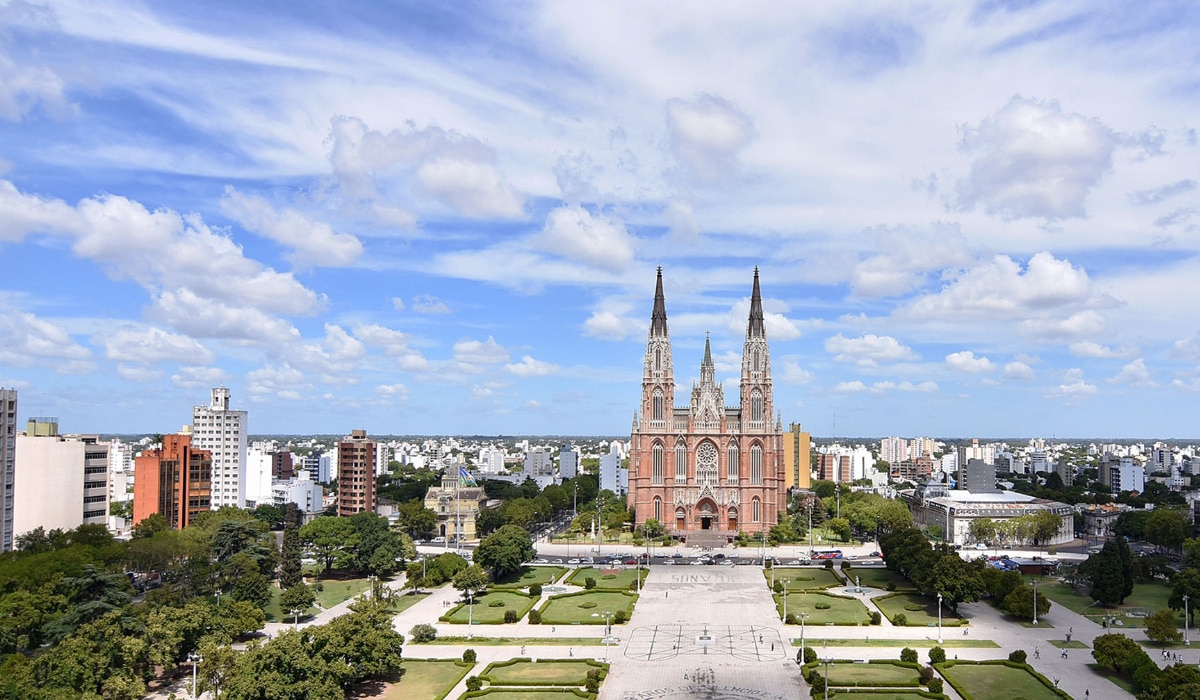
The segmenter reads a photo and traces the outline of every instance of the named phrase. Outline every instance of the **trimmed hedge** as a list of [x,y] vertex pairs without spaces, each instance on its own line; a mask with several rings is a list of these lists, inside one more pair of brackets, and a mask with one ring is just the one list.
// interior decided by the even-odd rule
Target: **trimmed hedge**
[[[537,610],[541,624],[570,624],[574,622],[544,622],[544,614],[553,602],[578,597],[585,597],[598,594],[617,595],[624,595],[629,599],[626,609],[626,620],[618,623],[615,610],[612,624],[623,624],[627,622],[633,608],[639,598],[638,594],[631,592],[612,589],[589,590],[550,596]],[[603,625],[607,623],[602,616],[597,618],[581,619],[578,624],[587,625]]]
[[[1053,682],[1035,670],[1028,664],[1021,664],[1006,660],[963,661],[954,660],[936,664],[936,668],[946,680],[964,700],[977,700],[973,695],[968,692],[950,675],[945,673],[945,669],[950,669],[957,665],[1003,665],[1011,668],[1024,670],[1045,685],[1049,690],[1065,700],[1072,700],[1071,696],[1064,691],[1054,686]],[[986,697],[978,700],[988,700]]]
[[[596,700],[598,694],[590,693],[574,688],[544,688],[530,687],[521,689],[525,694],[552,693],[560,694],[568,693],[572,694],[576,697],[586,700]],[[492,695],[511,691],[515,688],[511,686],[502,686],[504,687],[488,688],[478,691],[470,691],[460,696],[460,700],[486,697]]]
[[[431,700],[444,700],[447,696],[476,664],[472,663],[468,663],[461,660],[454,660],[453,663],[461,669],[461,673],[455,681],[447,686],[446,689]],[[449,660],[443,659],[417,659],[405,659],[405,662],[417,662],[424,661],[443,662]]]
[[550,681],[515,681],[507,682],[494,680],[492,673],[495,669],[509,667],[518,664],[538,665],[557,664],[584,665],[597,672],[601,681],[607,676],[610,665],[590,658],[544,659],[536,662],[523,658],[515,658],[501,662],[490,663],[479,676],[491,686],[508,688],[529,686],[534,687],[542,687],[569,688],[581,686],[586,682],[586,670],[580,682],[575,684]]
[[[830,666],[845,665],[865,666],[876,665],[890,665],[900,668],[912,670],[915,674],[911,681],[895,681],[889,682],[869,681],[863,681],[864,687],[875,688],[911,688],[915,689],[920,687],[919,675],[922,667],[917,663],[912,663],[891,659],[877,659],[869,660],[867,664],[860,664],[850,659],[839,659],[832,662]],[[811,684],[818,678],[824,679],[824,663],[819,661],[802,666],[802,673],[807,681]],[[849,686],[837,685],[831,682],[831,688],[853,688],[859,686]]]
[[[520,608],[513,608],[505,612],[517,612],[517,618],[513,622],[518,621],[537,603],[538,599],[523,596],[516,601],[520,604]],[[460,603],[450,609],[439,618],[439,622],[451,624],[466,624],[466,621],[453,621],[453,615],[467,605],[467,603]],[[494,625],[509,624],[503,620],[489,621],[472,620],[474,624],[490,624]],[[498,591],[518,595],[520,594],[512,589]],[[504,607],[503,602],[498,606],[489,604],[487,607]],[[479,599],[483,596],[477,596],[474,603],[479,606]],[[493,592],[489,589],[488,593]]]

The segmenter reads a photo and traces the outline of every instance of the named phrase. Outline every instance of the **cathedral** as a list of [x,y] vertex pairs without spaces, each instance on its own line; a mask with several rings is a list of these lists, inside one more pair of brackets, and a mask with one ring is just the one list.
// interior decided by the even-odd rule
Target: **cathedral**
[[781,420],[773,418],[772,381],[757,267],[754,273],[750,311],[743,350],[738,405],[726,406],[723,388],[716,376],[707,335],[698,383],[693,385],[689,404],[676,407],[673,362],[660,266],[658,273],[643,370],[641,408],[632,426],[629,472],[628,506],[634,510],[637,526],[655,518],[675,537],[714,544],[732,539],[740,531],[759,534],[776,524],[786,502]]

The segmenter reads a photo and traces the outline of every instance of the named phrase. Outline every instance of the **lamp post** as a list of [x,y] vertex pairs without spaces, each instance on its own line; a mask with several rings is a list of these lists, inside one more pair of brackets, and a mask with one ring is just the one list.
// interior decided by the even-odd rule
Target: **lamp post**
[[942,606],[943,596],[940,592],[937,594],[938,604],[938,643],[943,644],[942,623]]
[[781,579],[784,585],[784,589],[782,594],[783,600],[783,619],[785,626],[787,623],[787,611],[788,583],[788,579]]
[[829,665],[831,662],[831,658],[827,656],[824,660],[825,669],[824,684],[824,700],[828,700],[829,695],[828,690],[828,673]]
[[1036,626],[1038,623],[1037,615],[1038,611],[1037,598],[1037,592],[1036,588],[1037,584],[1037,580],[1035,578],[1032,583],[1033,597],[1033,615],[1032,624]]
[[198,699],[197,690],[197,664],[202,661],[202,656],[193,652],[188,654],[188,660],[193,664],[192,675],[192,696],[193,700]]
[[801,662],[804,663],[805,659],[805,621],[809,614],[806,612],[801,612],[800,616],[802,628],[801,633]]
[[1190,596],[1186,594],[1181,597],[1185,604],[1185,636],[1184,645],[1190,645],[1189,626],[1189,620],[1188,616],[1189,612],[1189,604]]
[[473,590],[467,590],[468,600],[469,619],[468,624],[468,640],[473,638]]

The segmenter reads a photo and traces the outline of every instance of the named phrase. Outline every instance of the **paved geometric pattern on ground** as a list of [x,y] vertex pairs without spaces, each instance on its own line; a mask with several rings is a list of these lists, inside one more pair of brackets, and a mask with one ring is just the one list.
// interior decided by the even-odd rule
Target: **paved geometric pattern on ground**
[[739,660],[759,662],[766,661],[777,661],[789,658],[789,652],[777,630],[766,627],[692,624],[642,626],[633,630],[624,650],[625,657],[634,660],[653,662],[683,656],[731,656]]

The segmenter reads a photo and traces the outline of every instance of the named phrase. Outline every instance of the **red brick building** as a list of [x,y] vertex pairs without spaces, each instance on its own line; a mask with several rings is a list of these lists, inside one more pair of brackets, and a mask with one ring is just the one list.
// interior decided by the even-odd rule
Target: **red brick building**
[[135,471],[133,521],[135,525],[154,513],[163,514],[174,528],[181,529],[187,526],[198,513],[211,509],[212,461],[210,451],[191,448],[191,435],[172,434],[163,436],[161,447],[144,451],[134,461]]

